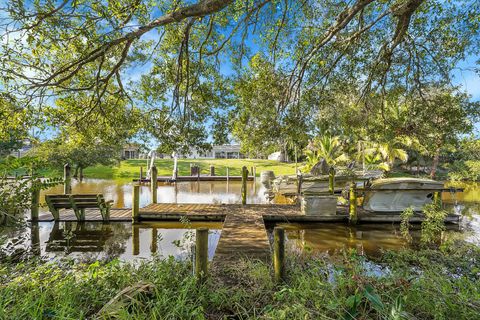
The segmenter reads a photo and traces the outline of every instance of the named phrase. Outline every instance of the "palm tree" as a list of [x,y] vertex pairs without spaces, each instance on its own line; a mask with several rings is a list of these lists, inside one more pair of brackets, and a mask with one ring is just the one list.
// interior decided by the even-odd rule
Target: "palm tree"
[[373,147],[366,150],[366,153],[373,154],[379,154],[383,162],[380,166],[386,171],[390,171],[393,167],[395,159],[398,159],[405,163],[408,159],[408,153],[403,149],[399,147],[399,143],[400,144],[398,140],[394,140],[391,142],[376,143]]
[[340,162],[345,162],[349,160],[348,156],[344,153],[340,139],[336,136],[332,137],[332,136],[325,135],[316,138],[313,142],[313,146],[317,153],[317,158],[319,159],[324,158],[328,165],[334,165]]

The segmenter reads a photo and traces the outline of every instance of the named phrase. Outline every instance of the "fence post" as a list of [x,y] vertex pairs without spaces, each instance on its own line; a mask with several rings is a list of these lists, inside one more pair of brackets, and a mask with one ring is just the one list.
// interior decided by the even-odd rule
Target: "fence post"
[[247,193],[247,187],[248,171],[246,166],[243,166],[242,169],[242,185],[241,189],[242,199],[242,204],[245,205],[246,205]]
[[277,284],[285,279],[285,232],[283,228],[277,227],[274,230],[274,257],[273,261],[274,269],[274,279]]
[[158,179],[157,181],[158,172],[156,167],[155,165],[151,167],[151,191],[152,203],[157,203],[157,197]]
[[355,182],[350,183],[349,198],[349,215],[350,223],[355,224],[356,224],[357,220],[357,201],[356,186]]
[[140,191],[140,186],[138,185],[134,185],[133,187],[133,191],[132,196],[133,194],[132,201],[132,221],[133,223],[138,222],[139,213],[139,209]]
[[37,221],[39,216],[39,211],[40,191],[40,186],[41,182],[40,179],[36,179],[32,181],[31,202],[31,221]]
[[195,259],[195,270],[196,278],[202,282],[206,279],[208,270],[207,271],[208,265],[208,228],[198,228],[196,231],[196,236]]
[[72,193],[71,180],[71,168],[69,164],[68,163],[64,165],[64,194],[70,194]]
[[332,167],[330,167],[329,172],[329,193],[333,195],[335,190],[334,191],[335,183],[335,169]]

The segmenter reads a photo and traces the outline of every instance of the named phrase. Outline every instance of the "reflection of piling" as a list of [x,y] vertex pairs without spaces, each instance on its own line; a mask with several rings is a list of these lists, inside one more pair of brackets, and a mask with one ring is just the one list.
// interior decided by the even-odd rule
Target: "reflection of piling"
[[200,228],[196,230],[196,236],[195,259],[195,273],[197,278],[202,282],[204,281],[207,275],[208,269],[207,271],[208,265],[208,228]]
[[157,242],[158,234],[157,228],[152,228],[152,236],[150,249],[152,254],[156,253],[158,248]]
[[283,228],[277,227],[274,230],[274,257],[273,261],[274,271],[274,279],[276,283],[283,281],[285,278],[285,232]]
[[139,212],[140,192],[140,187],[139,185],[135,185],[133,186],[132,201],[132,222],[138,222]]
[[40,243],[39,226],[38,222],[32,222],[31,227],[31,249],[34,255],[36,255],[40,256],[41,252]]
[[137,225],[132,225],[132,250],[133,255],[139,255],[140,249],[139,229],[139,226]]
[[69,164],[68,163],[64,165],[64,194],[70,194],[72,193],[71,180],[71,168]]
[[156,167],[155,165],[151,167],[151,198],[152,203],[157,203],[157,198],[158,180],[157,181],[158,172]]
[[349,198],[349,215],[350,223],[355,224],[356,224],[357,220],[357,201],[356,186],[355,182],[350,183]]
[[39,179],[35,179],[32,183],[31,200],[31,221],[37,221],[39,216],[39,211],[40,191],[40,185],[41,183]]
[[335,180],[335,169],[332,167],[330,167],[329,172],[329,193],[333,195],[334,194]]
[[242,168],[242,185],[241,190],[242,200],[242,204],[245,205],[247,200],[247,187],[248,171],[245,165]]

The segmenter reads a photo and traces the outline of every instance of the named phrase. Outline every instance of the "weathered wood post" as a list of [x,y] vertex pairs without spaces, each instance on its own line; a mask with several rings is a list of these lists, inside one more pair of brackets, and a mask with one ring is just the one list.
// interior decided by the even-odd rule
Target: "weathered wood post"
[[335,169],[332,167],[330,167],[329,172],[329,193],[333,195],[335,190],[334,191],[335,183]]
[[285,233],[284,228],[276,227],[274,230],[274,256],[273,260],[274,272],[274,278],[275,282],[279,283],[285,279]]
[[197,166],[197,181],[200,181],[200,166]]
[[248,171],[246,166],[243,166],[242,169],[242,185],[241,189],[242,199],[242,204],[245,205],[246,205],[247,199],[247,187]]
[[256,183],[256,168],[254,165],[253,169],[253,173],[254,183]]
[[198,228],[196,231],[196,236],[195,259],[195,272],[196,278],[202,282],[206,279],[208,270],[207,271],[208,263],[208,228]]
[[297,174],[297,197],[300,197],[301,195],[302,186],[303,180],[303,176],[300,172],[300,174]]
[[133,186],[132,199],[132,222],[134,223],[138,222],[139,214],[140,191],[140,187],[139,185],[135,185]]
[[141,165],[140,169],[140,173],[139,182],[141,185],[143,178],[143,168]]
[[151,191],[152,203],[157,203],[157,197],[158,181],[157,179],[158,175],[158,171],[155,165],[151,167]]
[[210,176],[215,176],[215,167],[212,165],[210,165]]
[[433,198],[433,203],[437,206],[441,208],[442,206],[442,202],[441,193],[440,191],[436,191],[435,193],[434,191]]
[[152,236],[150,249],[152,254],[157,252],[158,246],[157,242],[158,238],[158,233],[157,228],[152,228]]
[[227,166],[226,171],[226,177],[228,183],[229,181],[229,169]]
[[357,201],[356,186],[355,182],[350,183],[349,198],[349,215],[350,223],[355,224],[357,223]]
[[139,226],[137,225],[132,225],[132,254],[134,255],[138,255],[140,251],[140,247],[139,230]]
[[31,221],[37,221],[39,216],[39,212],[40,192],[40,187],[41,183],[40,179],[36,179],[32,181],[31,200]]
[[64,194],[70,194],[72,193],[71,180],[71,167],[68,163],[64,165]]

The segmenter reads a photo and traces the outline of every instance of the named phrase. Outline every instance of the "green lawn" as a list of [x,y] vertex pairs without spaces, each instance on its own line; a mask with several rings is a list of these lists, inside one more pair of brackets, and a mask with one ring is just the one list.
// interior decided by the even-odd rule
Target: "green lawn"
[[[249,170],[252,166],[256,167],[257,176],[259,176],[261,171],[268,170],[274,171],[275,175],[295,174],[295,163],[282,163],[277,161],[269,160],[237,159],[179,159],[178,162],[179,175],[190,175],[190,164],[196,164],[200,166],[202,174],[208,174],[210,165],[214,165],[216,175],[225,175],[228,166],[230,175],[240,175],[242,166],[246,166]],[[86,168],[84,172],[85,177],[92,178],[129,178],[138,177],[142,166],[145,174],[147,166],[147,160],[126,160],[121,162],[119,166],[98,166]],[[159,159],[155,161],[159,175],[171,175],[173,170],[173,165],[174,161],[171,159]]]

